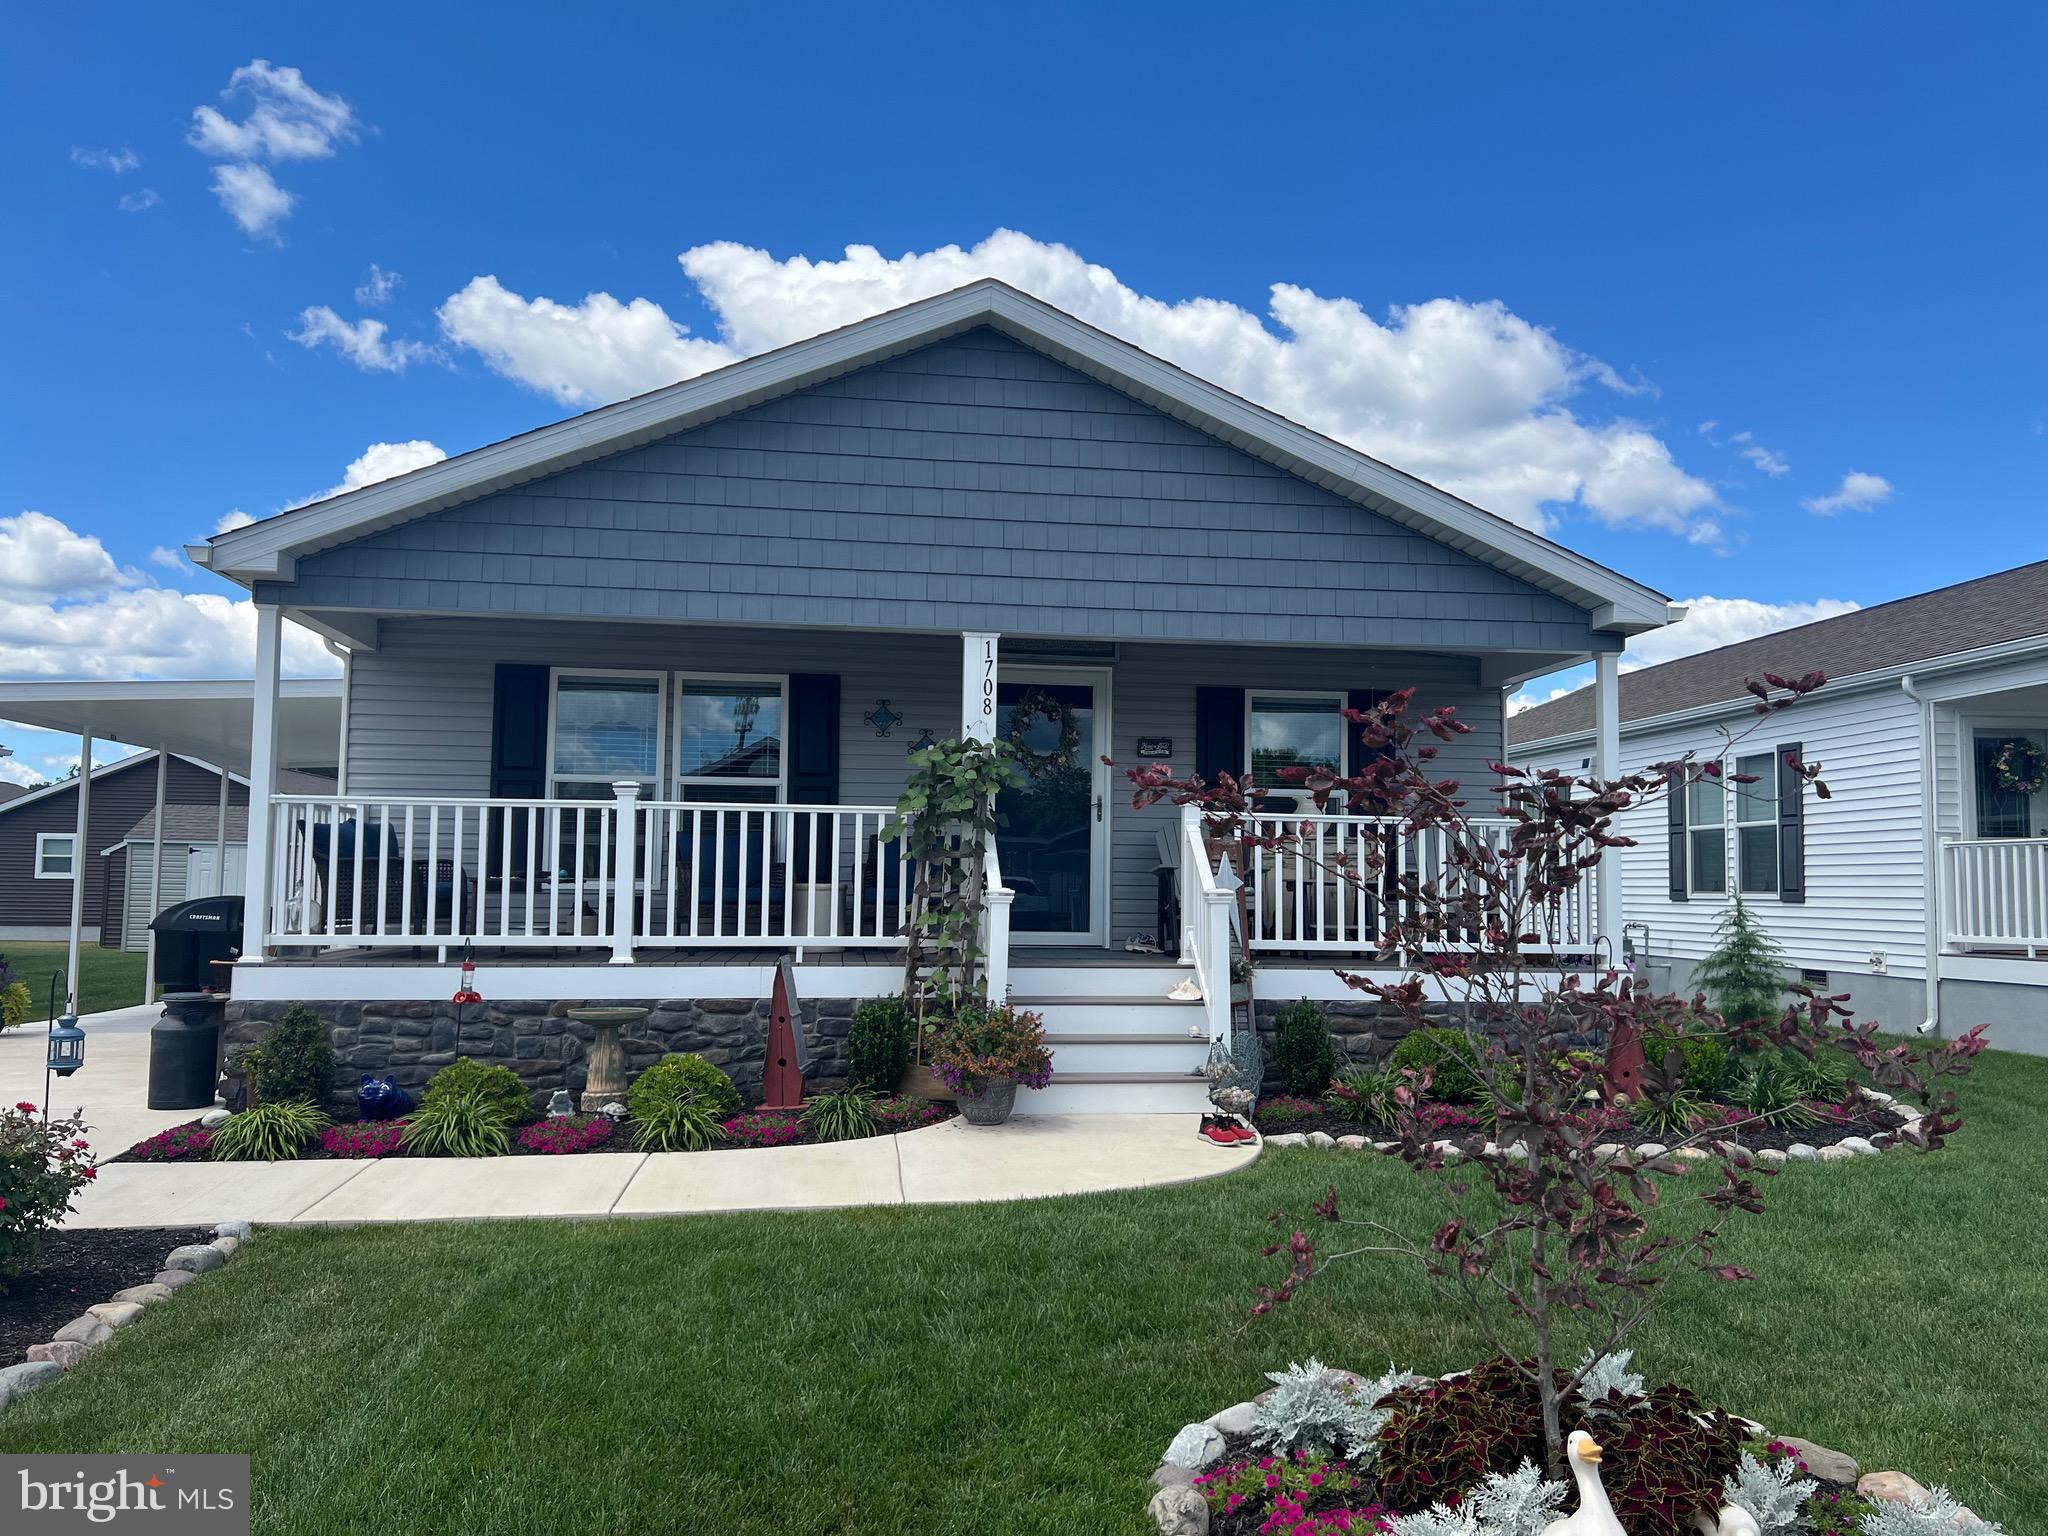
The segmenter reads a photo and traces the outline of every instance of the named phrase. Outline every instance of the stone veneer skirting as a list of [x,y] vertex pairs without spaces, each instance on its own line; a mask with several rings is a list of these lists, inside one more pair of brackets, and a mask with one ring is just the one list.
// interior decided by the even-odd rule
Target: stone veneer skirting
[[[509,1067],[522,1078],[537,1109],[557,1088],[579,1093],[585,1082],[587,1045],[595,1030],[565,1016],[581,1000],[489,1002],[458,1007],[445,999],[436,1001],[321,1002],[304,1004],[325,1019],[337,1057],[336,1101],[352,1103],[361,1075],[391,1076],[402,1086],[418,1092],[439,1068],[464,1055]],[[629,1074],[636,1075],[669,1053],[692,1052],[723,1068],[750,1102],[761,1098],[771,1005],[754,999],[626,1000],[615,1004],[607,998],[606,1006],[645,1006],[649,1018],[626,1032]],[[815,1088],[843,1086],[848,1038],[855,999],[803,1000],[797,1026],[808,1083]],[[239,1090],[238,1061],[292,1005],[286,1001],[228,1001],[224,1049],[229,1087]]]

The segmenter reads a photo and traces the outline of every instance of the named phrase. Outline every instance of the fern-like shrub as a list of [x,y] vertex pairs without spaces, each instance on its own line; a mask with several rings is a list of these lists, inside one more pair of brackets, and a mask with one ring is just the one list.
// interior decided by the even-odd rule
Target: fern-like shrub
[[231,1117],[214,1131],[210,1153],[216,1161],[277,1161],[294,1159],[328,1124],[328,1117],[311,1103],[287,1100],[267,1100]]
[[863,1001],[854,1012],[849,1030],[847,1080],[850,1089],[863,1089],[878,1095],[894,1094],[911,1062],[916,1024],[910,1005],[899,995],[888,995]]
[[501,1097],[494,1096],[484,1084],[474,1083],[468,1086],[446,1090],[440,1096],[426,1098],[405,1124],[402,1139],[408,1153],[419,1156],[476,1157],[504,1155],[510,1148],[513,1119]]
[[877,1111],[875,1095],[864,1090],[850,1088],[842,1092],[817,1095],[808,1101],[803,1112],[804,1123],[821,1142],[833,1142],[868,1138],[878,1134],[882,1127]]
[[502,1111],[509,1125],[517,1125],[532,1117],[533,1110],[526,1088],[516,1073],[504,1065],[487,1063],[462,1055],[435,1073],[424,1090],[423,1103],[463,1094],[475,1093]]
[[1303,999],[1280,1010],[1274,1021],[1273,1063],[1289,1093],[1313,1098],[1322,1096],[1330,1086],[1336,1071],[1336,1059],[1323,1009],[1311,1000]]

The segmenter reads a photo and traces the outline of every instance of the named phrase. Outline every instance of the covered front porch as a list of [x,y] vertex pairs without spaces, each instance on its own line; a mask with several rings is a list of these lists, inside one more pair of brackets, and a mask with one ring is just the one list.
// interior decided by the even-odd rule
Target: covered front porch
[[1931,699],[1937,804],[1940,931],[1944,953],[1986,960],[2038,961],[2048,957],[2048,679],[2035,681],[2032,667],[1972,680],[1971,691]]

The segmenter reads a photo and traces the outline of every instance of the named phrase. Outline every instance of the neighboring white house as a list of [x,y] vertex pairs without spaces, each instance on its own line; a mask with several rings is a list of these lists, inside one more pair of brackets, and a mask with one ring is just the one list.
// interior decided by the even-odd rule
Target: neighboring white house
[[[2048,1054],[2048,792],[2035,765],[2048,760],[2048,561],[1625,674],[1620,682],[1624,771],[1685,756],[1721,757],[1728,734],[1743,735],[1730,768],[1759,775],[1754,786],[1696,787],[1677,805],[1662,799],[1620,819],[1636,846],[1621,854],[1623,917],[1653,979],[1682,989],[1736,895],[1764,922],[1796,969],[1833,990],[1851,992],[1858,1014],[1904,1029],[1932,1020],[1944,1035],[1988,1021],[1994,1045]],[[1512,758],[1522,765],[1590,770],[1594,748],[1591,688],[1514,715],[1507,727]],[[1791,709],[1759,721],[1744,679],[1824,671],[1828,685]],[[1789,748],[1821,767],[1834,798],[1822,800],[1778,764]]]

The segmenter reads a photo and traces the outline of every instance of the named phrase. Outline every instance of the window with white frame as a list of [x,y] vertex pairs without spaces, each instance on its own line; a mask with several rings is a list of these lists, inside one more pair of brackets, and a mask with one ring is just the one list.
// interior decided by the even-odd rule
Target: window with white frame
[[36,878],[70,880],[75,872],[75,835],[71,833],[40,833],[36,836],[34,869]]
[[677,788],[681,800],[779,804],[785,797],[787,767],[784,748],[788,678],[682,674],[678,679]]
[[1735,784],[1738,887],[1742,894],[1776,894],[1779,889],[1780,860],[1777,757],[1771,752],[1740,757],[1736,765],[1737,778],[1754,778],[1755,782]]
[[1341,775],[1346,771],[1347,735],[1344,718],[1345,696],[1337,693],[1254,692],[1247,694],[1249,766],[1257,783],[1271,791],[1261,801],[1268,810],[1286,814],[1310,811],[1314,805],[1306,794],[1291,794],[1281,771],[1288,768],[1327,767]]
[[1727,892],[1726,789],[1720,778],[1701,777],[1686,788],[1686,826],[1688,889],[1694,895],[1719,895]]
[[549,797],[569,799],[611,799],[615,782],[635,780],[641,784],[643,800],[656,798],[662,783],[666,674],[648,673],[562,670],[555,672],[550,724]]

